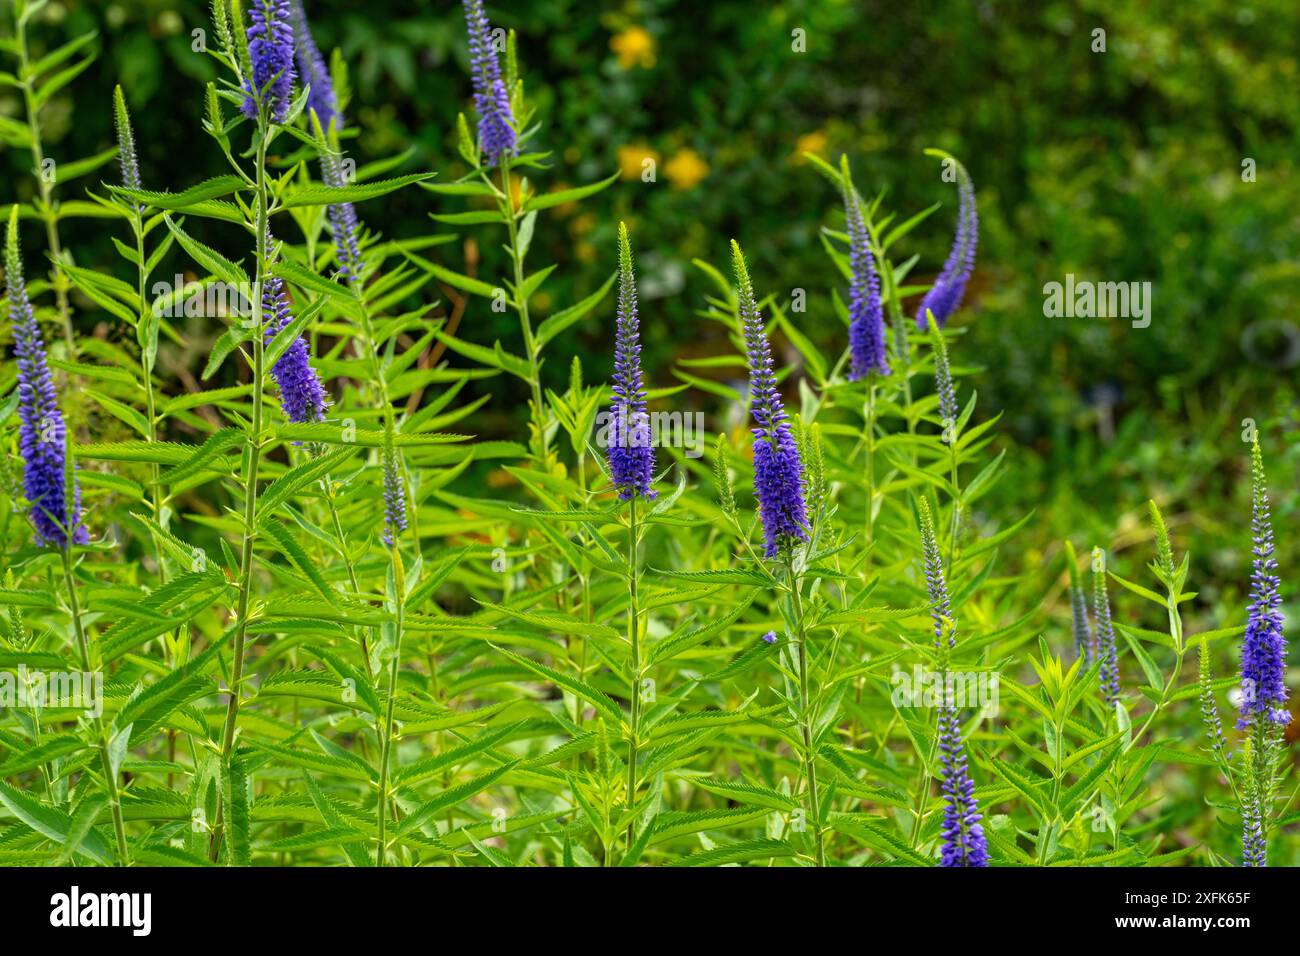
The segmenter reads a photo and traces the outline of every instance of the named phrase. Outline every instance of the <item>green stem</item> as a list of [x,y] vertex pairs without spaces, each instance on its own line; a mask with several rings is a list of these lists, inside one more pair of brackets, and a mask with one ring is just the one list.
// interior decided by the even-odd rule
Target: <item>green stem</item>
[[[629,503],[628,542],[629,597],[628,634],[631,651],[631,709],[626,789],[626,805],[630,813],[635,806],[637,785],[637,767],[641,702],[641,661],[640,656],[638,596],[638,550],[637,499],[634,495]],[[630,849],[634,836],[634,820],[628,819],[627,842]]]
[[[869,548],[874,541],[874,508],[875,486],[874,465],[875,453],[876,386],[874,378],[868,389],[868,399],[865,411],[865,438],[866,442],[865,465],[865,479],[867,500],[865,521],[866,531],[865,545]],[[870,567],[870,551],[868,551],[864,567]]]
[[[236,613],[237,624],[234,639],[232,668],[228,703],[222,737],[222,764],[227,767],[233,750],[244,671],[249,599],[252,587],[254,541],[256,537],[257,505],[257,486],[262,444],[262,412],[265,371],[264,362],[262,288],[267,276],[269,214],[266,176],[267,126],[262,123],[257,150],[257,286],[254,305],[255,328],[253,338],[252,418],[248,440],[248,465],[244,485],[245,504],[243,520],[244,524]],[[210,847],[210,859],[215,863],[219,857],[222,834],[222,805],[219,796],[217,818]]]
[[546,432],[546,419],[540,380],[540,373],[536,344],[532,329],[527,298],[522,292],[524,284],[523,256],[518,243],[518,229],[510,178],[510,156],[502,157],[501,170],[504,211],[508,230],[510,252],[513,265],[515,302],[520,321],[529,369],[529,380],[532,392],[532,415],[538,438],[539,456],[544,465],[549,457],[549,443]]
[[[346,538],[341,522],[336,502],[336,491],[331,477],[327,474],[322,480],[337,546],[343,558],[352,590],[354,595],[360,595],[361,591],[354,564],[347,549]],[[370,658],[370,651],[365,629],[357,628],[357,637],[362,655],[367,679],[374,679]]]
[[950,576],[952,572],[958,534],[960,529],[961,497],[958,476],[958,461],[956,447],[957,438],[954,432],[950,437],[949,445],[950,457],[950,478],[953,489],[952,512],[950,525],[948,567]]
[[[115,772],[112,766],[102,713],[94,718],[101,765],[107,789],[117,846],[119,861],[124,866],[131,865]],[[69,607],[84,673],[90,675],[92,668],[90,649],[81,616],[73,572],[70,544],[62,550],[62,561],[69,600]]]
[[803,771],[811,804],[811,818],[816,864],[820,867],[827,865],[821,830],[819,792],[813,743],[813,721],[810,696],[810,684],[806,637],[800,592],[801,584],[790,559],[789,568],[793,609],[796,625],[797,658],[800,701],[800,719],[803,747]]
[[389,550],[394,574],[394,591],[396,622],[393,655],[388,676],[386,705],[381,745],[377,810],[377,827],[378,837],[376,857],[376,866],[383,867],[386,861],[386,825],[388,796],[388,780],[393,734],[395,701],[400,664],[406,587],[403,563],[395,541]]

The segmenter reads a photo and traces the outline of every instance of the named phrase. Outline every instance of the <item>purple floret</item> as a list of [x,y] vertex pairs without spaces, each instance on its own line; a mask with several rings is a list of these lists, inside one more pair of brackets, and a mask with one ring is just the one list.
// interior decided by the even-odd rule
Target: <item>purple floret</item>
[[648,499],[656,497],[653,488],[654,452],[642,380],[637,295],[630,245],[625,225],[619,224],[619,290],[617,310],[615,366],[612,382],[614,398],[610,411],[608,458],[613,484],[618,489],[620,499],[629,500],[637,496]]
[[890,369],[886,353],[883,312],[880,294],[880,285],[870,245],[869,235],[856,192],[850,187],[845,190],[845,202],[847,229],[850,241],[850,260],[851,272],[849,312],[850,379],[860,379],[870,374],[889,375]]
[[733,256],[738,285],[739,310],[745,339],[750,377],[750,407],[755,424],[753,454],[755,492],[765,536],[765,556],[775,557],[783,544],[808,540],[808,524],[802,463],[776,383],[770,348],[751,282],[739,246],[733,241]]
[[978,240],[978,214],[973,186],[964,168],[959,168],[958,179],[959,206],[957,227],[953,244],[940,274],[924,297],[916,318],[918,329],[925,330],[927,326],[926,311],[932,312],[938,325],[942,328],[960,305],[975,263]]
[[252,72],[245,84],[246,97],[241,108],[245,116],[255,120],[260,106],[265,102],[271,121],[282,124],[287,117],[295,77],[294,60],[294,40],[288,0],[251,0],[248,11],[249,25],[246,31]]
[[79,484],[73,476],[70,516],[68,510],[66,455],[66,428],[48,363],[43,339],[27,294],[18,244],[16,206],[8,224],[5,263],[9,310],[18,374],[19,416],[20,420],[19,447],[24,463],[24,491],[38,543],[53,545],[61,549],[68,548],[70,529],[72,543],[83,544],[88,541],[88,531],[81,522],[81,496]]
[[1238,727],[1244,729],[1254,720],[1261,719],[1283,726],[1290,722],[1291,716],[1287,706],[1288,692],[1284,681],[1287,651],[1279,588],[1268,497],[1260,449],[1257,442],[1252,449],[1252,524],[1253,546],[1251,605],[1242,647],[1241,675],[1243,694]]
[[502,76],[496,52],[492,44],[491,29],[481,0],[463,0],[467,24],[475,105],[479,116],[478,127],[479,144],[488,165],[498,165],[503,157],[515,153],[516,135],[509,93]]

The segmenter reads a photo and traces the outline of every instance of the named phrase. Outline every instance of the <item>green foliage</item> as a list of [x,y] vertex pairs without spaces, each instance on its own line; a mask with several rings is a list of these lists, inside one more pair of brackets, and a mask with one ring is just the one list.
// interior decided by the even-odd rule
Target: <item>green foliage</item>
[[[944,808],[936,673],[974,692],[956,707],[994,865],[1235,864],[1252,814],[1266,830],[1273,862],[1297,863],[1295,788],[1283,736],[1224,731],[1218,712],[1243,626],[1249,511],[1243,416],[1277,445],[1279,558],[1293,557],[1297,423],[1285,388],[1253,380],[1230,332],[1199,320],[1275,303],[1288,237],[1261,253],[1294,204],[1286,175],[1268,197],[1241,191],[1230,145],[1210,116],[1187,120],[1205,148],[1150,152],[1135,131],[1164,140],[1176,127],[1145,101],[1133,127],[1109,110],[1125,88],[1185,109],[1204,61],[1172,40],[1194,15],[1171,6],[1161,69],[1150,70],[1131,35],[1160,21],[1113,11],[1111,71],[1084,81],[1078,27],[1053,8],[988,13],[1008,22],[992,34],[964,4],[932,17],[901,9],[866,32],[852,4],[777,5],[765,19],[716,4],[693,31],[671,30],[667,4],[599,18],[565,0],[550,0],[510,31],[504,65],[521,147],[498,168],[485,166],[446,58],[462,58],[457,10],[403,18],[312,10],[357,123],[327,131],[295,111],[283,126],[239,112],[248,65],[238,5],[218,0],[203,56],[163,10],[122,11],[107,64],[79,7],[61,45],[36,3],[19,3],[1,51],[19,65],[0,77],[3,139],[10,149],[26,248],[49,252],[50,278],[30,283],[57,373],[93,540],[64,554],[35,546],[24,518],[13,363],[0,376],[0,691],[36,671],[98,676],[95,708],[24,698],[0,708],[0,863],[213,865],[931,865],[938,861]],[[661,442],[654,500],[618,501],[598,434],[613,335],[615,257],[630,274],[635,241],[651,411],[707,414],[717,440]],[[764,558],[744,397],[740,300],[755,288],[778,290],[760,301],[803,466],[809,540]],[[986,240],[971,302],[946,329],[915,334],[914,307],[951,236],[922,147],[950,128],[979,188]],[[1158,263],[1162,313],[1141,348],[1107,327],[1040,331],[1044,262],[1141,278]],[[889,316],[892,375],[848,382],[844,194],[862,206]],[[1218,66],[1242,104],[1264,168],[1297,113],[1251,66],[1231,58]],[[270,369],[301,339],[332,398],[325,422],[285,421]],[[1074,653],[1069,596],[1084,588],[1071,539],[1102,541],[1093,565],[1094,626],[1114,622],[1113,655],[1088,663]],[[262,306],[186,313],[191,291],[262,287],[273,276],[289,288],[294,319],[270,336]],[[1131,387],[1161,379],[1102,443],[1080,391],[1106,374]],[[328,205],[357,204],[364,274],[341,276]],[[889,61],[913,42],[963,51],[904,87]],[[108,168],[111,138],[139,149],[145,189],[125,189]],[[1043,133],[1080,84],[1087,101],[1080,128],[1061,141]],[[1063,46],[1039,76],[1025,64],[1030,37],[1047,29]],[[348,185],[327,185],[318,164],[354,154],[362,161]],[[981,90],[991,59],[1036,85]],[[55,182],[30,176],[54,141],[69,156]],[[124,95],[94,100],[94,69],[121,70]],[[877,77],[867,91],[849,89],[850,64],[870,50]],[[725,276],[724,223],[754,253],[748,266],[733,241],[734,286]],[[717,72],[688,87],[670,66],[704,58]],[[944,571],[949,607],[940,612],[922,550]],[[937,391],[951,387],[960,399],[955,420],[941,415]],[[163,157],[203,133],[179,171]],[[809,50],[785,55],[793,28],[808,30]],[[1179,286],[1191,260],[1209,288]],[[153,280],[180,273],[192,284],[158,291]],[[1229,239],[1252,232],[1253,262]],[[394,497],[408,526],[384,525]],[[76,90],[77,123],[57,118]],[[440,70],[416,69],[420,43]],[[639,178],[653,152],[661,182]],[[636,111],[656,83],[663,103]],[[161,83],[174,66],[194,82]]]

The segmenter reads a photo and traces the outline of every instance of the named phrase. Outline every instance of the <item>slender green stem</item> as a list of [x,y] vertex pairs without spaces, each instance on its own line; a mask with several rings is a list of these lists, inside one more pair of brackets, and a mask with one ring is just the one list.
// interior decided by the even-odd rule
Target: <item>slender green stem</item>
[[[864,545],[869,548],[874,541],[875,452],[876,385],[874,378],[868,388],[868,398],[865,410],[865,438],[866,444],[864,477],[866,491],[865,540]],[[863,566],[869,567],[870,559],[870,550]]]
[[377,841],[376,866],[383,867],[386,861],[386,828],[388,795],[388,781],[394,723],[394,712],[400,663],[406,589],[404,567],[395,541],[389,549],[394,575],[394,594],[396,622],[393,655],[388,675],[386,704],[381,746],[377,808]]
[[1132,737],[1124,749],[1125,754],[1140,741],[1166,706],[1181,674],[1186,650],[1180,613],[1178,609],[1178,595],[1170,588],[1167,600],[1167,608],[1169,617],[1170,633],[1175,645],[1175,665],[1162,689],[1160,697],[1155,706],[1145,719],[1139,730]]
[[[346,538],[342,525],[336,502],[336,491],[332,478],[326,474],[322,480],[322,484],[338,549],[343,557],[353,595],[360,595],[361,589],[355,567],[347,548]],[[374,676],[370,659],[370,646],[366,636],[366,629],[357,628],[356,633],[363,660],[366,676],[372,680]]]
[[[639,634],[638,585],[639,570],[638,549],[637,498],[633,496],[629,503],[628,540],[629,605],[628,618],[628,634],[631,651],[631,709],[626,789],[626,805],[630,813],[635,806],[637,786],[637,768],[641,703],[641,663]],[[634,836],[634,820],[628,819],[627,840],[630,849]]]
[[800,720],[803,748],[803,771],[811,804],[810,811],[816,863],[820,868],[826,865],[825,849],[821,829],[819,792],[813,738],[813,717],[811,703],[809,666],[801,596],[801,581],[795,572],[792,559],[789,563],[790,585],[796,628],[797,659],[800,702]]
[[957,436],[953,433],[949,435],[948,443],[950,455],[950,478],[953,489],[952,510],[950,525],[948,564],[949,572],[951,575],[955,555],[957,539],[960,530],[961,496],[958,475],[958,459],[956,447]]
[[532,329],[527,297],[524,293],[523,253],[519,245],[519,234],[510,177],[510,158],[507,154],[501,161],[502,197],[509,238],[509,248],[513,265],[515,302],[520,321],[529,369],[529,379],[532,391],[532,415],[538,440],[539,457],[544,464],[549,457],[549,441],[547,435],[545,408],[542,394],[538,351]]
[[[99,754],[109,800],[120,864],[126,866],[131,865],[115,772],[113,768],[102,713],[94,718]],[[71,544],[62,550],[62,561],[69,602],[69,607],[83,670],[87,676],[92,672],[92,662],[89,644],[82,621],[72,563]]]
[[[227,765],[233,750],[243,683],[249,600],[252,588],[253,558],[257,517],[257,487],[263,436],[263,396],[265,376],[262,297],[260,292],[267,277],[269,216],[266,174],[267,127],[264,122],[260,127],[257,151],[257,286],[254,297],[254,307],[252,417],[248,439],[248,463],[244,484],[243,536],[236,613],[237,622],[233,646],[233,659],[228,703],[222,737],[222,765]],[[214,863],[219,856],[222,833],[222,808],[220,800],[210,848],[210,858]]]

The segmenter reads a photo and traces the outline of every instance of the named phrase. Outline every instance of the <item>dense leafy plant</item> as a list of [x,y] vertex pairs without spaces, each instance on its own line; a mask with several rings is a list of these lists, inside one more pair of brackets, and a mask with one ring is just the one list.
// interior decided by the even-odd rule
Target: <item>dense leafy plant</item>
[[[387,178],[404,156],[357,167],[348,156],[350,88],[341,58],[327,68],[297,0],[216,1],[202,130],[229,170],[178,192],[150,190],[122,91],[113,98],[121,177],[81,199],[119,233],[120,274],[80,267],[59,251],[51,194],[8,216],[5,268],[15,387],[0,407],[6,475],[0,665],[13,699],[0,714],[0,859],[10,863],[623,865],[1150,864],[1291,858],[1297,813],[1282,754],[1285,647],[1262,454],[1253,443],[1255,578],[1249,623],[1185,629],[1190,556],[1177,560],[1161,511],[1152,501],[1153,589],[1110,571],[1106,549],[1093,550],[1089,588],[1070,544],[1053,575],[1004,573],[1002,552],[1036,520],[986,507],[1008,470],[992,417],[978,418],[961,309],[979,234],[973,178],[951,154],[930,150],[959,199],[952,252],[933,284],[910,279],[921,258],[900,252],[939,207],[905,215],[859,193],[849,166],[807,156],[843,208],[844,228],[823,228],[828,309],[775,295],[733,240],[728,270],[696,261],[712,290],[696,314],[733,345],[730,354],[681,360],[673,372],[642,361],[642,341],[660,333],[637,288],[635,224],[618,228],[618,273],[563,309],[539,304],[557,266],[529,264],[549,211],[584,201],[616,178],[542,191],[555,159],[537,146],[543,122],[523,80],[515,35],[492,29],[479,0],[465,0],[476,115],[457,124],[465,175],[447,182],[428,171]],[[433,220],[503,247],[504,276],[446,263],[449,234],[385,239],[381,199],[417,184],[434,202]],[[523,441],[477,440],[469,431],[491,398],[462,399],[467,383],[517,378],[530,397]],[[1212,677],[1209,656],[1243,636],[1242,742],[1226,740],[1217,698],[1238,680]],[[184,350],[188,317],[225,323],[198,377],[161,374],[159,349]],[[39,168],[39,104],[46,72],[81,49],[79,39],[12,77],[33,98],[31,115],[7,134],[30,143]],[[41,325],[64,320],[73,288],[115,332],[46,346]],[[609,384],[562,350],[566,331],[599,327],[613,354]],[[708,393],[753,420],[720,429],[706,462],[691,397]],[[46,224],[52,281],[25,283],[21,215]],[[1216,772],[1208,806],[1150,790],[1186,765]],[[1118,600],[1155,604],[1165,623],[1145,629],[1111,613]],[[487,343],[475,317],[512,313],[519,337]],[[434,282],[466,298],[434,316],[429,299]],[[155,282],[171,260],[197,271],[198,282]],[[1215,821],[1196,841],[1169,837],[1191,819]],[[567,389],[547,388],[546,359],[568,367]],[[803,366],[798,377],[773,358],[778,337]],[[1179,735],[1200,701],[1207,734]],[[41,3],[15,5],[18,36]],[[1182,679],[1193,648],[1203,662],[1199,681]],[[727,385],[699,370],[729,370],[748,384]],[[1070,606],[1043,600],[1064,578]],[[809,331],[838,344],[829,362]]]

